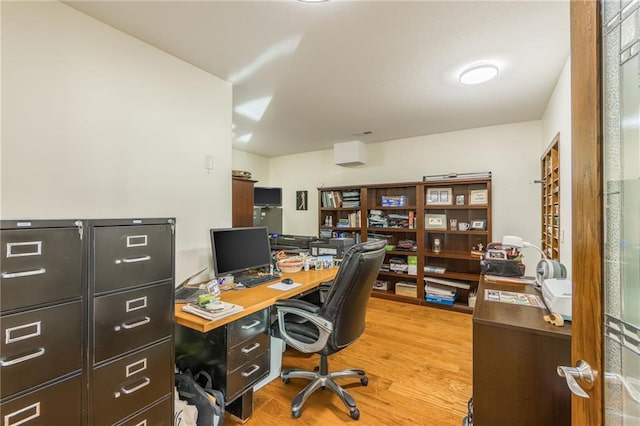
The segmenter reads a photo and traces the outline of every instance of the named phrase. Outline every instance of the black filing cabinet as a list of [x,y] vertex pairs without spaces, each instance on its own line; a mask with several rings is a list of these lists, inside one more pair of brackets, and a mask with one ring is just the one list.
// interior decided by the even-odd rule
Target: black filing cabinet
[[0,243],[1,249],[0,270],[0,414],[3,426],[24,425],[79,425],[83,423],[82,409],[84,396],[83,339],[85,328],[83,261],[86,222],[79,220],[26,220],[18,221],[2,220],[0,224]]
[[88,420],[90,425],[137,424],[171,425],[173,416],[174,362],[173,334],[174,328],[174,270],[175,224],[173,219],[108,220],[89,220],[89,262],[88,266],[89,316],[88,350],[89,400]]
[[270,309],[266,308],[205,333],[176,324],[176,364],[182,370],[190,369],[194,373],[203,370],[213,377],[214,387],[223,392],[228,411],[245,420],[252,414],[252,394],[253,386],[270,373],[270,338],[269,333]]

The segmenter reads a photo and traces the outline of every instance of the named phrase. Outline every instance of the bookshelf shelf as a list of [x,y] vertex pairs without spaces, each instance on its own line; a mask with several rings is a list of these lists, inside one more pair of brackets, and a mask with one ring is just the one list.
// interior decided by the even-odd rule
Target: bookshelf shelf
[[[468,306],[468,293],[476,288],[481,272],[480,257],[471,253],[472,249],[482,248],[492,241],[491,204],[491,179],[488,173],[488,177],[463,179],[447,179],[432,181],[410,182],[324,188],[318,188],[319,206],[319,228],[326,230],[325,222],[330,214],[333,225],[330,231],[347,231],[359,237],[361,242],[371,238],[386,238],[389,245],[396,245],[403,240],[415,241],[416,251],[391,250],[387,252],[384,263],[388,264],[391,258],[412,258],[416,268],[416,275],[391,271],[380,271],[378,279],[388,283],[388,290],[374,290],[371,295],[401,302],[418,304],[463,312],[473,312]],[[457,299],[453,306],[427,302],[424,285],[426,278],[449,280],[449,285],[457,289]],[[451,230],[451,219],[458,223],[482,221],[485,230]],[[339,203],[329,209],[328,204],[345,198],[344,193],[358,194],[358,207],[345,208]],[[426,215],[438,215],[446,221],[446,229],[425,229]],[[397,284],[404,281],[416,283],[416,297],[396,294]],[[343,219],[354,211],[358,214],[359,226],[344,228],[334,227],[338,220]],[[440,240],[441,251],[436,253],[432,250],[435,238]],[[443,196],[435,202],[447,202],[451,204],[432,204],[435,191]],[[378,224],[398,224],[402,226],[371,227],[372,222]],[[425,272],[425,266],[436,268],[444,273]],[[398,203],[404,205],[386,205],[390,203]]]
[[548,258],[559,261],[560,253],[560,181],[559,134],[557,134],[541,158],[541,175],[542,179],[541,198],[541,218],[542,222],[541,231],[541,249],[544,251]]

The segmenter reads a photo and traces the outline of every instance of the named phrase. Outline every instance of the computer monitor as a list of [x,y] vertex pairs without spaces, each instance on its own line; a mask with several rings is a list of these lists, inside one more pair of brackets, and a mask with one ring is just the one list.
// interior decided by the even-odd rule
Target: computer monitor
[[266,227],[240,227],[236,228],[210,229],[210,231],[213,260],[213,268],[216,277],[239,273],[264,267],[268,267],[271,263],[271,255],[269,237]]

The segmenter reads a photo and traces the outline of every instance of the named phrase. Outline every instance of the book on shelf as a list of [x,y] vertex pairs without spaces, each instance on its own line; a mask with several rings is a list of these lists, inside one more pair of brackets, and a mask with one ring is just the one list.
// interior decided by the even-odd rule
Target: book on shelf
[[471,285],[469,282],[455,280],[439,278],[431,277],[425,277],[424,279],[425,283],[444,285],[464,289],[469,289]]
[[188,303],[181,309],[185,312],[190,313],[205,319],[212,321],[218,320],[240,312],[245,309],[239,305],[221,301],[213,303],[210,303],[204,306],[204,307],[194,303]]
[[446,267],[443,267],[431,265],[427,265],[423,267],[424,271],[425,272],[429,273],[444,274],[446,271]]

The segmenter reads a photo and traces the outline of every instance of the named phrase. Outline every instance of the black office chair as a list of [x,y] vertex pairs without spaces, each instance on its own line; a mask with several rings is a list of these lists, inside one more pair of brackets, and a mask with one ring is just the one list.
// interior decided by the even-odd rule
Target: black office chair
[[335,372],[328,372],[328,356],[345,348],[355,342],[364,331],[366,310],[373,284],[378,274],[385,255],[385,241],[374,240],[354,245],[345,255],[335,278],[331,283],[323,303],[319,306],[303,300],[289,299],[276,302],[278,317],[278,331],[280,336],[287,344],[304,353],[317,353],[321,356],[319,368],[312,372],[298,369],[286,369],[281,372],[281,379],[287,384],[291,378],[303,378],[312,381],[292,400],[292,417],[300,418],[302,406],[309,396],[320,387],[327,387],[336,393],[350,411],[350,416],[357,421],[360,414],[353,397],[333,380],[341,378],[359,378],[363,386],[368,385],[368,379],[363,370],[352,369]]

